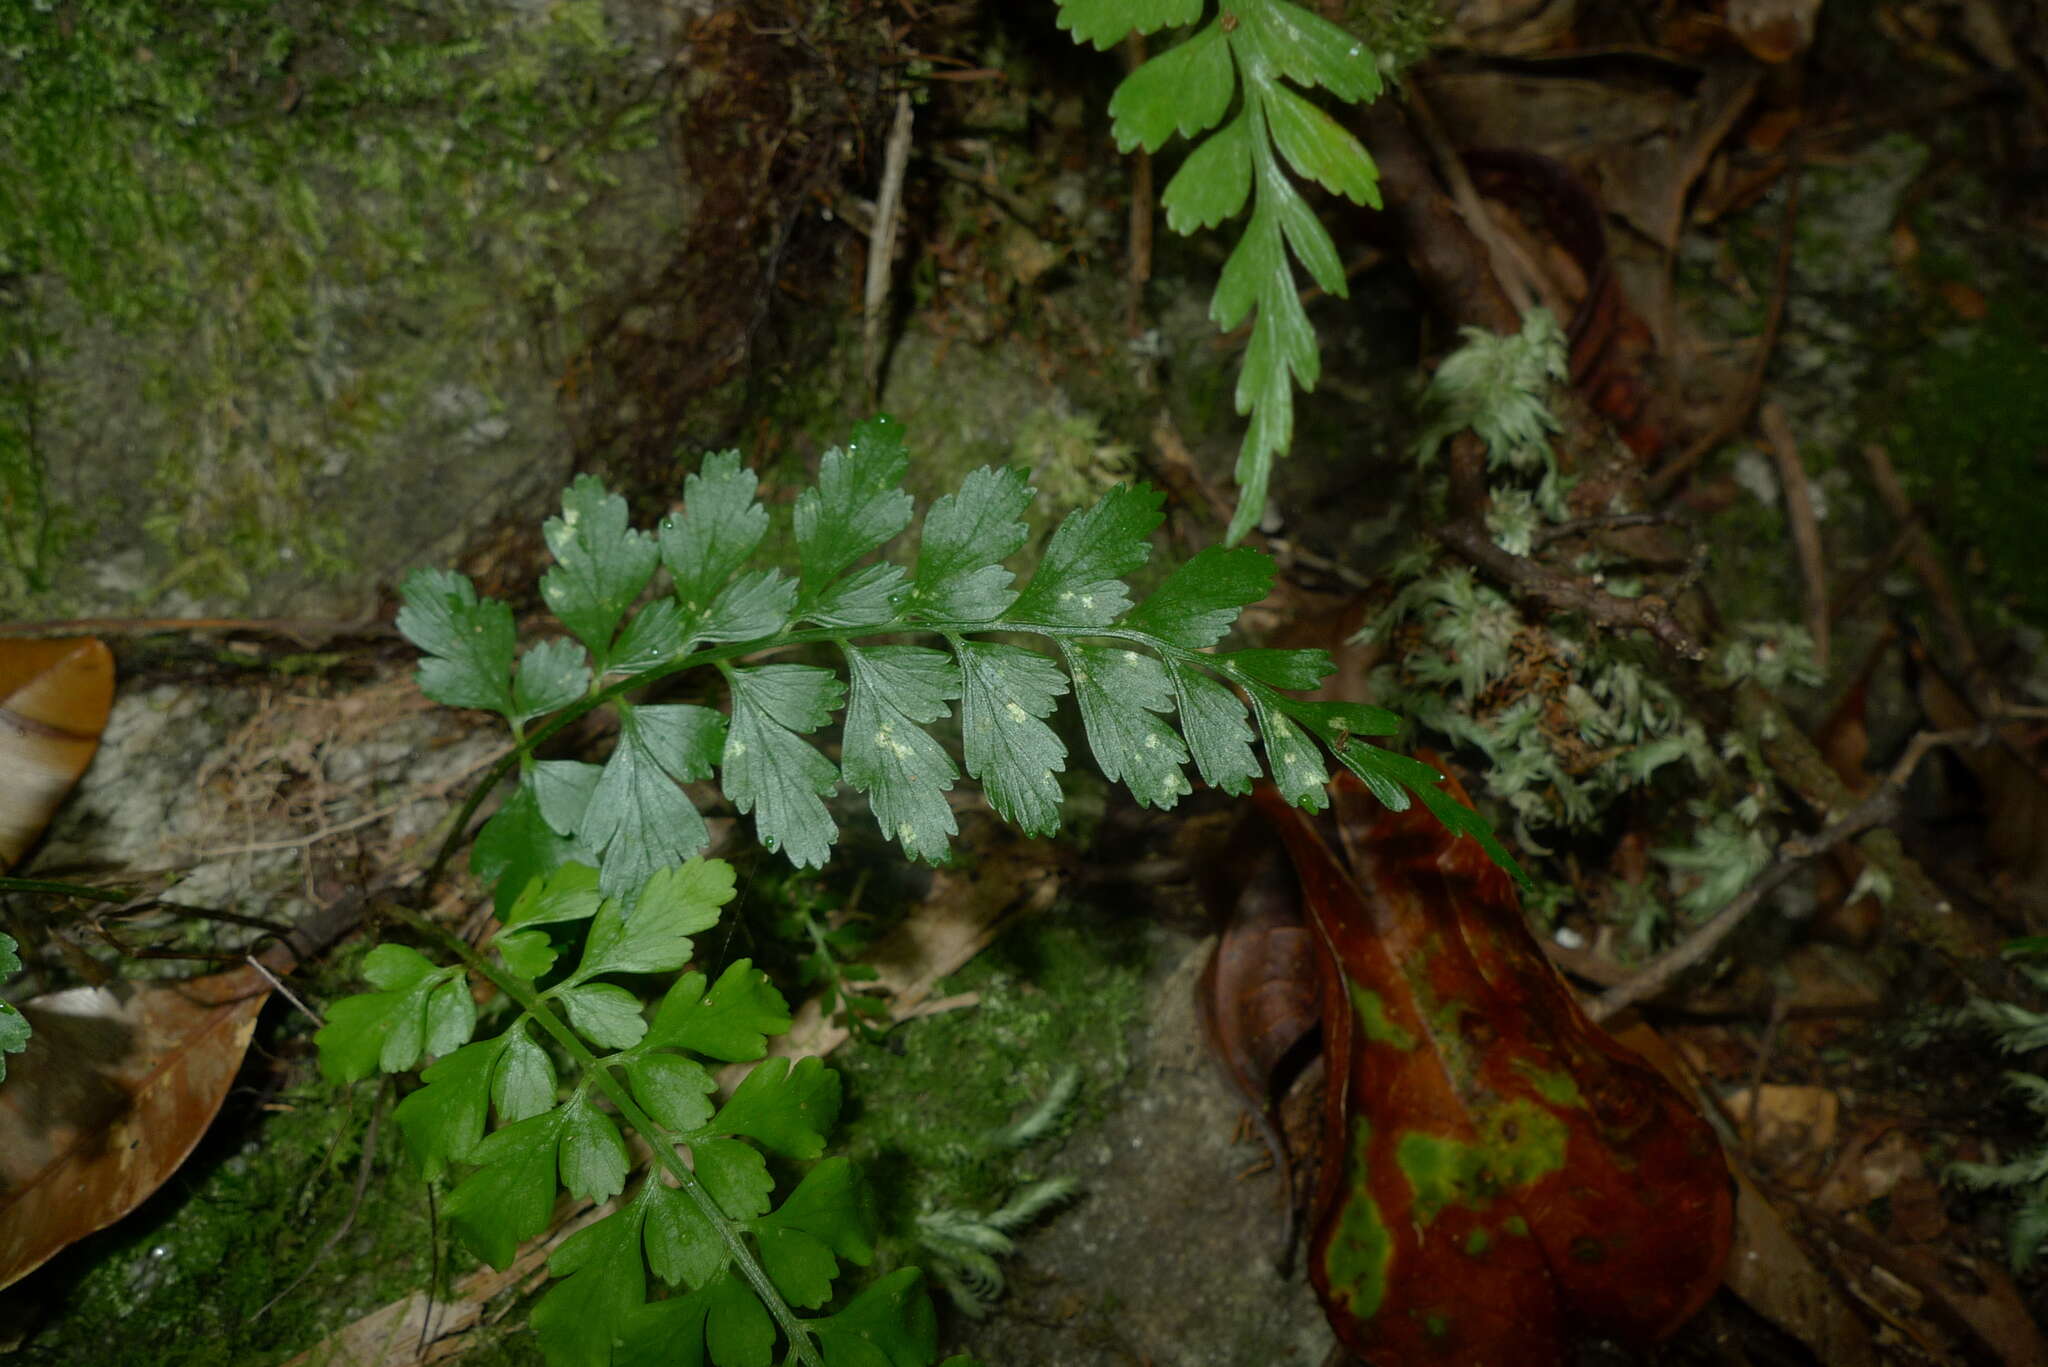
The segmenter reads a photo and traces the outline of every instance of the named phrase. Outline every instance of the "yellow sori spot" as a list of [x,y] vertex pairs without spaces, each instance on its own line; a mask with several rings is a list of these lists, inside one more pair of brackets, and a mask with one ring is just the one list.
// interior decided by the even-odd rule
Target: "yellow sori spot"
[[1014,701],[1005,702],[1005,709],[1015,724],[1024,724],[1028,719],[1028,714]]

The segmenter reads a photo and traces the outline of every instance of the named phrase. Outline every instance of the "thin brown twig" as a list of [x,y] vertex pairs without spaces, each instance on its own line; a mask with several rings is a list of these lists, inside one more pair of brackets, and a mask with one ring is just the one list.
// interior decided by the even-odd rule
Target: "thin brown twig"
[[243,958],[245,963],[270,983],[271,987],[288,1001],[317,1028],[324,1028],[325,1023],[322,1017],[312,1009],[278,976],[252,954],[245,954]]
[[1702,435],[1650,477],[1644,490],[1650,503],[1661,503],[1701,459],[1739,432],[1759,400],[1770,360],[1775,351],[1785,314],[1801,196],[1802,164],[1796,139],[1788,151],[1788,185],[1786,202],[1780,230],[1772,290],[1757,349],[1743,387]]
[[[1138,336],[1143,315],[1144,291],[1152,272],[1154,217],[1153,162],[1149,151],[1140,145],[1131,158],[1131,193],[1127,229],[1126,330],[1133,337]],[[1145,39],[1134,30],[1125,40],[1122,52],[1124,66],[1128,75],[1143,64],[1146,57]]]
[[883,360],[882,337],[900,217],[901,198],[913,135],[912,107],[908,92],[899,92],[893,124],[885,149],[884,168],[869,239],[867,269],[864,289],[862,338],[864,379],[870,399],[878,397]]
[[1746,1113],[1739,1131],[1745,1159],[1753,1157],[1755,1141],[1759,1127],[1762,1088],[1784,1024],[1788,1016],[1786,993],[1773,991],[1770,1014],[1762,1037],[1759,1041],[1749,1076]]
[[1875,490],[1904,535],[1911,533],[1905,551],[1907,561],[1924,587],[1937,622],[1960,669],[1963,695],[1981,712],[1991,710],[1979,695],[1983,678],[1980,659],[1952,581],[1927,539],[1923,522],[1903,488],[1882,444],[1867,444],[1862,451]]
[[[1033,235],[1043,238],[1046,234],[1039,221],[1039,210],[1030,201],[999,183],[993,173],[956,158],[936,153],[924,153],[920,158],[968,188],[988,199]],[[866,215],[871,230],[873,220],[870,212]],[[852,218],[842,210],[841,217]]]
[[37,638],[76,635],[130,636],[209,631],[243,631],[281,636],[306,647],[343,635],[397,636],[394,625],[373,620],[355,621],[308,618],[139,618],[91,617],[0,624],[0,638]]
[[1899,529],[1883,551],[1863,568],[1842,592],[1830,601],[1830,622],[1839,622],[1845,619],[1875,591],[1912,546],[1924,523],[1916,514],[1914,521]]
[[414,802],[431,800],[431,794],[423,793],[414,798],[317,829],[303,835],[208,849],[196,852],[193,857],[195,862],[215,858],[277,852],[296,849],[388,819]]
[[1509,246],[1482,201],[1459,152],[1416,82],[1405,82],[1403,92],[1413,125],[1429,150],[1437,170],[1467,227],[1485,248],[1494,277],[1511,302],[1517,314],[1526,314],[1538,300],[1527,266]]
[[1487,264],[1485,251],[1430,168],[1429,158],[1412,126],[1412,112],[1384,99],[1366,107],[1357,117],[1380,170],[1386,217],[1397,227],[1411,265],[1423,289],[1438,301],[1439,311],[1457,326],[1478,326],[1502,335],[1512,334],[1520,327],[1520,315]]
[[1625,1008],[1658,995],[1683,973],[1705,961],[1764,900],[1807,862],[1889,819],[1898,811],[1899,796],[1922,760],[1935,749],[1959,745],[1984,745],[1995,739],[2000,718],[1975,727],[1917,734],[1879,786],[1815,835],[1789,839],[1779,847],[1778,858],[1720,911],[1677,944],[1643,966],[1634,976],[1604,993],[1587,1005],[1587,1015],[1596,1022],[1604,1021]]
[[376,1143],[379,1120],[382,1112],[382,1090],[373,1106],[363,1136],[357,1171],[352,1189],[351,1204],[338,1226],[332,1230],[299,1273],[256,1312],[252,1319],[260,1319],[300,1285],[329,1254],[352,1227],[362,1205],[376,1152]]
[[[1596,1023],[1602,1022],[1624,1009],[1661,993],[1680,975],[1707,959],[1748,915],[1797,870],[1804,860],[1788,857],[1776,861],[1715,916],[1669,950],[1647,963],[1637,974],[1587,1004],[1586,1015]],[[1844,822],[1826,831],[1833,841],[1846,840],[1858,832]]]
[[1601,627],[1616,631],[1642,630],[1682,658],[1696,662],[1706,657],[1704,645],[1673,615],[1669,602],[1654,593],[1631,599],[1619,598],[1587,580],[1565,575],[1535,560],[1509,552],[1496,544],[1483,525],[1470,519],[1459,519],[1436,529],[1435,534],[1446,545],[1497,578],[1519,595],[1537,600],[1554,610],[1576,614]]
[[1557,541],[1600,531],[1632,527],[1670,524],[1679,520],[1670,513],[1662,511],[1649,511],[1609,514],[1572,519],[1538,528],[1533,534],[1532,543],[1541,548]]
[[1776,461],[1783,503],[1802,577],[1807,625],[1812,638],[1816,667],[1825,675],[1828,669],[1830,637],[1829,597],[1824,553],[1811,488],[1800,457],[1798,443],[1781,404],[1766,401],[1759,413],[1759,428]]
[[1374,580],[1338,562],[1311,550],[1284,536],[1273,535],[1266,538],[1267,547],[1284,563],[1291,562],[1300,564],[1337,579],[1348,587],[1362,592],[1374,588]]

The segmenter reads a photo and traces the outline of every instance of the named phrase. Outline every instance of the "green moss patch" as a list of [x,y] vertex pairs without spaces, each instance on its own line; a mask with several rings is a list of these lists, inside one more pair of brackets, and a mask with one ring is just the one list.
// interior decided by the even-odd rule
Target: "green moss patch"
[[1057,1173],[1057,1144],[1043,1143],[1009,1152],[991,1136],[1033,1109],[1071,1066],[1082,1073],[1075,1118],[1081,1124],[1112,1106],[1130,1065],[1127,1034],[1143,1008],[1146,951],[1137,928],[1088,908],[1064,907],[1017,927],[939,988],[939,995],[978,991],[979,1005],[905,1024],[877,1043],[851,1043],[832,1057],[845,1079],[844,1150],[862,1166],[877,1191],[886,1228],[902,1237],[920,1210],[946,1207],[985,1210],[1004,1200],[1019,1183]]

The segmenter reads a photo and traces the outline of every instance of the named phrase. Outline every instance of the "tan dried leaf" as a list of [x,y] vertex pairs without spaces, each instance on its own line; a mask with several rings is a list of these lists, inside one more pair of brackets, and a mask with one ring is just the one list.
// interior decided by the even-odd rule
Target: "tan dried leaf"
[[111,708],[114,674],[111,653],[98,638],[0,641],[0,868],[12,867],[31,846],[92,759]]
[[195,980],[68,989],[23,1004],[35,1030],[27,1051],[11,1064],[0,1098],[0,1288],[19,1280],[72,1242],[115,1222],[147,1198],[184,1162],[212,1121],[236,1075],[271,982],[252,966]]

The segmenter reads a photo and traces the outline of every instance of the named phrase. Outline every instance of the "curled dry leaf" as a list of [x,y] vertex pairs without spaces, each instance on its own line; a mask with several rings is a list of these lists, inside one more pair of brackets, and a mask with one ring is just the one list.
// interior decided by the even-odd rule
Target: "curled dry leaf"
[[1732,1185],[1711,1129],[1654,1070],[1587,1020],[1529,935],[1508,879],[1471,840],[1455,840],[1422,808],[1391,814],[1341,775],[1335,805],[1351,868],[1347,871],[1305,816],[1267,789],[1258,796],[1294,861],[1318,941],[1328,1085],[1324,1139],[1308,1255],[1310,1277],[1345,1347],[1374,1363],[1561,1363],[1574,1336],[1592,1332],[1638,1342],[1664,1336],[1696,1312],[1720,1282],[1733,1222]]
[[114,677],[111,653],[97,637],[42,640],[10,640],[0,644],[0,868],[12,867],[29,848],[94,756],[111,707]]
[[1196,1006],[1206,1045],[1254,1119],[1279,1174],[1287,1216],[1281,1263],[1292,1250],[1296,1201],[1293,1150],[1282,1135],[1274,1113],[1274,1095],[1283,1063],[1320,1023],[1313,934],[1304,919],[1296,885],[1279,852],[1271,851],[1251,863],[1252,872],[1236,895],[1225,929],[1205,966],[1196,991]]
[[252,966],[194,980],[65,990],[24,1004],[35,1034],[0,1089],[0,1288],[15,1282],[69,1244],[116,1221],[143,1201],[183,1163],[215,1116],[237,1072],[271,983]]

